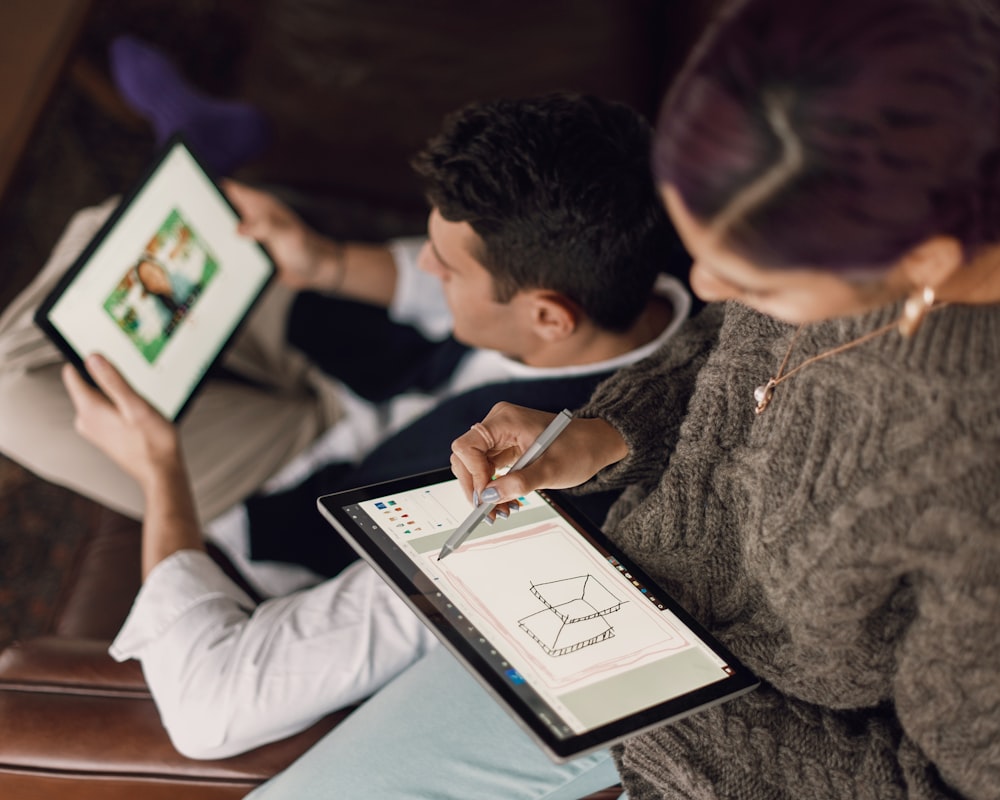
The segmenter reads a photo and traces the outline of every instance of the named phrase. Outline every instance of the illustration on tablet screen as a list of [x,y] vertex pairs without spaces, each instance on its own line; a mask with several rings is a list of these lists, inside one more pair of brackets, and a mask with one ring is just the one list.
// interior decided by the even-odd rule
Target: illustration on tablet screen
[[188,315],[219,269],[217,259],[175,208],[169,214],[107,297],[104,308],[150,364],[154,362]]

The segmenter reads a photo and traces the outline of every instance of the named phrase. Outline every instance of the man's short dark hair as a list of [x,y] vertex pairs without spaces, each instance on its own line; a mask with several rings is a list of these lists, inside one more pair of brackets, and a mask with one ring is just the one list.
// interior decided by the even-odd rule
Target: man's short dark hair
[[651,129],[638,112],[624,105],[585,95],[558,93],[533,98],[472,104],[447,116],[442,130],[414,160],[414,168],[425,181],[428,199],[447,221],[468,222],[484,243],[484,252],[477,256],[493,278],[496,299],[505,303],[520,289],[541,288],[558,292],[580,307],[597,326],[614,331],[628,330],[646,306],[656,274],[663,268],[676,236],[661,203],[650,169]]

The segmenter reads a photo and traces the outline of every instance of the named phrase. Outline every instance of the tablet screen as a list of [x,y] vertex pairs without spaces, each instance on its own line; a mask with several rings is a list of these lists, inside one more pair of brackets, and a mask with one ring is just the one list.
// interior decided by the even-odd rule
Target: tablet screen
[[275,271],[269,256],[257,243],[237,234],[238,215],[183,142],[177,139],[169,144],[135,191],[125,199],[37,313],[35,318],[79,369],[85,356],[96,351],[107,357],[139,394],[170,420],[175,420]]
[[748,690],[757,683],[745,668],[575,510],[558,493],[534,492],[520,499],[523,507],[508,519],[480,525],[447,559],[437,560],[442,545],[472,508],[448,469],[437,472],[320,498],[320,510],[410,603],[442,639],[557,760],[572,757]]

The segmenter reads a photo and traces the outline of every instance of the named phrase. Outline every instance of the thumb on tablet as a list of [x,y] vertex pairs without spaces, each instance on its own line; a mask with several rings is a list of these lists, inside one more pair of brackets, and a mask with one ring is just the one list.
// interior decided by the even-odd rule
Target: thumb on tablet
[[62,379],[68,393],[79,418],[83,415],[91,413],[90,408],[101,405],[107,405],[108,401],[99,391],[89,384],[71,364],[67,363],[62,368]]
[[106,358],[99,354],[93,353],[84,358],[84,364],[88,372],[97,384],[112,401],[116,392],[121,394],[128,385],[117,370]]
[[134,418],[137,413],[143,413],[147,412],[157,413],[142,397],[138,395],[110,362],[100,354],[91,354],[86,358],[84,363],[89,373],[102,391],[120,412],[129,417]]

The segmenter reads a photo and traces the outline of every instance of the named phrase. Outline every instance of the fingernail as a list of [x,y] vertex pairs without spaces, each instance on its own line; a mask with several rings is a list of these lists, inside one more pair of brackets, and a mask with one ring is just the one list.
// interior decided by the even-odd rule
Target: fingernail
[[480,496],[478,490],[474,490],[472,498],[472,502],[474,506],[478,506],[480,503]]
[[487,524],[492,526],[494,524],[494,520],[491,516],[488,516],[484,517],[484,520]]
[[492,487],[490,487],[482,492],[480,500],[485,503],[494,503],[500,500],[500,496],[499,491]]
[[499,509],[498,508],[496,512],[499,517],[506,519],[510,516],[509,515],[506,511]]
[[517,501],[512,501],[509,507],[509,511],[519,511],[521,507],[520,503]]

